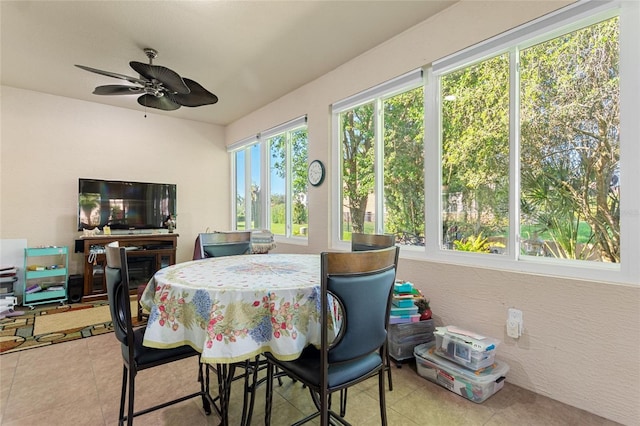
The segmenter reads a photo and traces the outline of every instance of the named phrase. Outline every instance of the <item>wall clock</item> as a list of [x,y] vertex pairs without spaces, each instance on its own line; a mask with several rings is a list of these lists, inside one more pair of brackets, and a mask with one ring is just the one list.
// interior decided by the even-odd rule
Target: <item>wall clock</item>
[[308,180],[311,185],[315,186],[319,186],[323,182],[325,175],[325,168],[323,164],[320,160],[314,160],[309,164],[308,171]]

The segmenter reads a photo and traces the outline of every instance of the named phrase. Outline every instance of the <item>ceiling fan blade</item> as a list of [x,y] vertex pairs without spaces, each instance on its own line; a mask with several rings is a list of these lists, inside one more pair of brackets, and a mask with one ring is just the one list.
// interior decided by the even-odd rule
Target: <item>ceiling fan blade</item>
[[143,77],[149,80],[153,80],[154,79],[162,83],[167,90],[174,93],[185,94],[189,94],[189,89],[183,80],[182,77],[172,70],[166,67],[142,63],[135,61],[131,61],[130,66]]
[[170,95],[173,100],[181,105],[189,107],[194,107],[211,104],[214,104],[218,102],[218,97],[212,93],[208,91],[198,83],[188,78],[184,78],[185,84],[190,88],[190,93],[185,95],[181,94],[172,94]]
[[116,85],[102,85],[104,86],[99,86],[94,89],[93,94],[100,95],[130,95],[139,94],[143,92],[143,88],[134,86]]
[[146,94],[141,96],[137,99],[138,103],[143,106],[159,109],[167,111],[175,110],[180,108],[180,104],[173,101],[167,96],[157,97],[153,95]]
[[132,77],[125,75],[111,72],[97,69],[81,65],[75,65],[75,66],[84,70],[95,73],[110,77],[126,80],[132,83],[136,83],[138,84],[145,85],[146,81],[139,78]]

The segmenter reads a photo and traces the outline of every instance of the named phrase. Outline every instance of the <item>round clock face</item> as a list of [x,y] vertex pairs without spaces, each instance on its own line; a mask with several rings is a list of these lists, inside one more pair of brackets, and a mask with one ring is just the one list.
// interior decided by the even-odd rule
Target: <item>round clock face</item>
[[325,172],[324,166],[321,161],[317,160],[313,160],[315,161],[311,162],[308,168],[308,180],[311,185],[315,186],[319,186],[324,180]]

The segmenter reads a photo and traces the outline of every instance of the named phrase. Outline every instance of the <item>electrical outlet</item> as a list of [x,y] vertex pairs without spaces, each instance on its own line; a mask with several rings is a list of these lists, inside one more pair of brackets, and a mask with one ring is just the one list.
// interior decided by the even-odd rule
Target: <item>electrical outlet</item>
[[519,325],[516,321],[509,319],[507,321],[507,335],[512,338],[516,339],[520,337],[519,330]]
[[514,338],[518,338],[522,335],[523,331],[523,316],[522,311],[514,308],[509,308],[508,312],[507,327],[507,336]]
[[523,320],[523,316],[522,311],[519,310],[514,308],[509,308],[508,313],[508,319],[513,320],[521,324]]

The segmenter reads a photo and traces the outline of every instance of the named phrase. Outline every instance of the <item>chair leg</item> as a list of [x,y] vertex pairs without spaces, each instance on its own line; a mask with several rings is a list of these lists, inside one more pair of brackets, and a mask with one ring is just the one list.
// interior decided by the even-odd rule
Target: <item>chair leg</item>
[[324,388],[320,389],[319,395],[320,411],[320,426],[328,426],[330,417],[329,413],[330,407],[330,395],[325,386]]
[[211,407],[209,399],[210,398],[209,391],[209,370],[205,367],[207,377],[205,378],[203,374],[203,365],[200,361],[199,364],[198,380],[200,383],[203,405],[203,409],[206,415],[211,415]]
[[[243,418],[242,426],[248,426],[251,424],[252,416],[255,403],[255,397],[257,388],[260,383],[258,379],[258,374],[260,370],[260,363],[259,356],[256,356],[253,363],[247,359],[245,366],[245,394],[243,404],[243,411],[242,420]],[[250,393],[250,397],[247,409],[247,403],[246,399],[248,393]],[[251,368],[251,374],[248,373]]]
[[340,416],[345,418],[346,414],[347,398],[347,394],[348,388],[347,388],[340,390]]
[[387,352],[386,357],[386,367],[385,367],[387,371],[389,386],[389,391],[393,391],[392,376],[391,359],[389,354]]
[[133,423],[134,411],[135,383],[135,377],[136,373],[133,368],[129,368],[128,374],[129,378],[128,388],[128,411],[127,422],[128,426],[132,426]]
[[124,408],[126,396],[127,388],[127,382],[128,374],[126,366],[123,366],[123,375],[122,380],[121,393],[119,413],[119,426],[122,426],[124,422]]
[[379,400],[380,408],[381,422],[381,426],[387,426],[386,406],[385,395],[384,372],[384,368],[378,372],[379,386]]
[[267,364],[266,387],[265,410],[265,415],[264,419],[265,423],[265,426],[270,426],[271,414],[272,403],[273,381],[273,376],[274,366],[270,362]]

